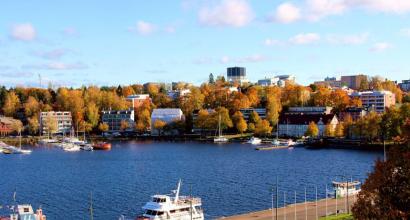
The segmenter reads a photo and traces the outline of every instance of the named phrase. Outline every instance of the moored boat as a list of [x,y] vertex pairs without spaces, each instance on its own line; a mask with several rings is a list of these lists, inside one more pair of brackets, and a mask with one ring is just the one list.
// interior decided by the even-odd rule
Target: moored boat
[[63,150],[69,152],[74,152],[79,151],[81,150],[80,146],[72,143],[66,143],[66,145],[64,145]]
[[[172,195],[155,195],[151,197],[151,201],[147,202],[142,208],[143,210],[143,214],[137,217],[136,220],[163,220],[167,219],[172,220],[204,220],[204,214],[203,212],[201,198],[197,197],[187,196],[180,196],[181,179],[178,181],[177,189],[172,191]],[[120,216],[119,220],[124,220],[129,219],[124,216]]]
[[334,188],[334,194],[335,198],[357,195],[360,191],[359,185],[362,184],[358,181],[351,181],[341,182],[333,181],[332,184]]
[[0,219],[3,220],[46,220],[46,215],[43,214],[43,212],[41,208],[37,209],[35,213],[34,212],[32,206],[28,204],[24,204],[22,205],[18,205],[12,208],[12,213],[8,216],[3,216],[5,217],[0,216]]
[[111,148],[111,143],[105,142],[99,142],[92,145],[92,146],[94,150],[110,150]]
[[246,142],[249,144],[256,145],[261,144],[262,140],[261,139],[256,137],[253,137]]

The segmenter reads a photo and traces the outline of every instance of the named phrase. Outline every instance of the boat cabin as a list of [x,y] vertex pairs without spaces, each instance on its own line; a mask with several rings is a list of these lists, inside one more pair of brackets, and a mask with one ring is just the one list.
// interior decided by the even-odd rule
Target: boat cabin
[[358,194],[360,191],[359,185],[362,184],[358,181],[344,182],[339,182],[333,181],[332,183],[334,188],[335,196],[335,198],[338,198],[348,196],[352,196]]

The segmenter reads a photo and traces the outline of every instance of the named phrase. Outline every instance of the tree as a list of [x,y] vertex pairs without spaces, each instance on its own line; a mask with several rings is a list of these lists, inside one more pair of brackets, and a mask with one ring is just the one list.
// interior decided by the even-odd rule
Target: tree
[[249,123],[248,126],[248,131],[250,132],[254,132],[255,130],[255,124],[253,123]]
[[252,111],[249,116],[249,122],[255,124],[257,124],[261,119],[257,112],[256,111]]
[[335,135],[335,130],[331,124],[327,124],[325,127],[324,134],[326,137],[334,137]]
[[38,115],[40,111],[40,105],[36,98],[32,97],[34,96],[29,96],[27,100],[24,104],[24,107],[25,115],[27,118],[35,116],[39,116]]
[[6,116],[13,117],[16,113],[18,109],[20,106],[20,101],[17,95],[13,92],[9,92],[6,96],[3,108],[4,115]]
[[238,131],[238,132],[242,134],[247,128],[247,124],[243,117],[243,114],[239,111],[237,111],[232,117],[234,123],[236,128]]
[[208,83],[210,84],[214,84],[215,82],[214,77],[212,73],[210,73]]
[[272,131],[272,127],[270,125],[269,121],[268,121],[264,119],[258,122],[255,127],[255,134],[259,136],[263,136],[270,135]]
[[38,117],[35,116],[28,119],[28,124],[29,132],[34,135],[38,133],[39,129],[39,124]]
[[50,134],[56,133],[58,130],[58,122],[56,118],[50,113],[48,113],[46,117],[43,120],[43,127],[46,131],[47,129],[47,133]]
[[158,119],[154,121],[154,128],[158,130],[160,136],[162,133],[162,131],[167,124],[165,121]]
[[109,125],[106,123],[103,122],[99,124],[98,129],[103,133],[108,131],[109,129]]
[[282,107],[279,98],[275,96],[269,96],[267,97],[266,114],[266,119],[270,122],[272,126],[276,126],[278,123],[279,119],[279,115],[281,111]]
[[343,137],[344,135],[344,126],[342,122],[339,122],[336,126],[334,134],[336,137]]
[[353,216],[357,219],[410,219],[410,153],[408,149],[401,149],[394,147],[389,151],[386,163],[380,160],[377,161],[373,171],[362,186],[356,202],[352,208]]
[[319,129],[315,122],[311,121],[313,122],[310,122],[307,129],[305,133],[305,136],[313,137],[317,137],[319,134]]
[[121,132],[122,131],[124,131],[128,129],[129,128],[129,124],[128,121],[124,120],[121,120],[120,125]]
[[[222,130],[233,127],[233,124],[231,118],[230,118],[228,109],[224,108],[225,107],[221,107],[215,110],[217,111],[213,114],[214,121],[213,119],[213,121],[217,123],[218,123],[220,116],[220,122],[221,130]],[[214,126],[215,128],[218,126]]]
[[98,125],[99,117],[99,111],[97,105],[93,102],[91,102],[87,104],[86,111],[85,110],[87,121],[91,126],[93,128],[97,126]]

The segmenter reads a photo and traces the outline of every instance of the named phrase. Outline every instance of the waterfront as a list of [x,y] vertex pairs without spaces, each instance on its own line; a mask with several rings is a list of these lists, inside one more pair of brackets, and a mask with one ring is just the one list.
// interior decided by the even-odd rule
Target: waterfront
[[278,175],[280,191],[287,191],[290,197],[297,189],[299,202],[304,200],[304,188],[308,187],[308,199],[314,199],[314,188],[316,184],[319,188],[319,198],[325,198],[325,184],[329,184],[332,180],[346,176],[363,181],[371,170],[375,159],[382,156],[382,152],[376,152],[345,150],[308,150],[300,148],[261,152],[255,151],[251,145],[243,144],[233,144],[219,145],[191,142],[183,143],[161,142],[114,142],[111,151],[78,152],[68,153],[56,148],[36,148],[31,155],[0,155],[0,164],[2,176],[0,180],[1,204],[11,203],[13,190],[17,188],[17,201],[23,203],[31,202],[35,208],[41,204],[49,219],[88,219],[89,193],[93,191],[94,215],[95,219],[116,219],[121,214],[132,216],[141,211],[141,206],[155,193],[169,193],[175,186],[178,179],[182,177],[184,184],[181,192],[188,195],[192,184],[192,194],[202,197],[207,220],[208,219],[270,208],[271,202],[271,189]]

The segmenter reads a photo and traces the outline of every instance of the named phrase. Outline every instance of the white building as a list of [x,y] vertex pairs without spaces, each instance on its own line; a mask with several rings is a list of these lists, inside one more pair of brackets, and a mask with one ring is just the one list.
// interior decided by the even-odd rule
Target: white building
[[355,92],[351,94],[351,97],[355,97],[359,98],[362,102],[362,105],[369,108],[370,109],[374,109],[376,112],[381,113],[385,111],[385,109],[391,106],[395,105],[396,101],[395,96],[392,92],[388,91],[365,91],[363,92]]
[[273,86],[278,85],[279,78],[277,77],[273,77],[269,78],[265,77],[265,79],[258,80],[258,85],[263,86]]
[[140,107],[144,102],[144,101],[148,100],[151,101],[149,94],[135,94],[127,97],[126,100],[131,101],[132,103],[132,109]]
[[[154,109],[151,115],[151,135],[156,136],[160,134],[160,131],[154,128],[154,124],[156,120],[160,120],[166,122],[168,125],[174,122],[178,121],[182,121],[184,120],[184,116],[182,110],[178,108],[165,108],[161,109]],[[179,132],[177,131],[168,131],[173,134],[177,134]]]
[[133,130],[135,121],[134,114],[134,110],[132,109],[130,110],[120,110],[116,111],[114,110],[106,111],[102,111],[102,122],[108,124],[109,128],[108,132],[118,132],[122,130],[121,127],[121,122],[124,121],[128,124],[128,128],[123,129],[126,130]]
[[167,96],[171,98],[171,99],[175,99],[189,95],[191,92],[191,90],[189,89],[183,89],[179,90],[171,91],[167,92]]
[[51,133],[55,134],[56,133],[61,133],[61,134],[70,132],[72,127],[72,117],[71,112],[66,111],[60,112],[51,111],[49,112],[42,112],[41,111],[39,120],[40,128],[40,134],[46,134],[49,132],[48,129],[49,126],[46,124],[50,121],[54,121],[57,125],[57,131]]
[[339,122],[335,114],[306,114],[308,115],[303,114],[282,114],[279,119],[278,131],[279,136],[292,137],[300,137],[304,136],[310,123],[313,122],[318,126],[319,132],[319,137],[324,135],[326,125],[330,124],[328,125],[334,130]]

